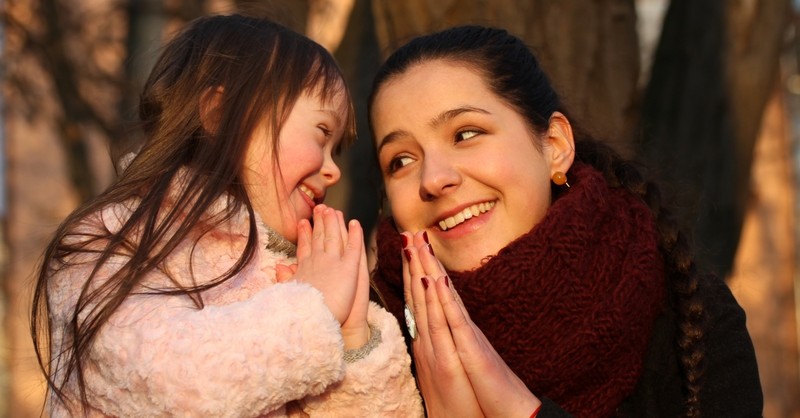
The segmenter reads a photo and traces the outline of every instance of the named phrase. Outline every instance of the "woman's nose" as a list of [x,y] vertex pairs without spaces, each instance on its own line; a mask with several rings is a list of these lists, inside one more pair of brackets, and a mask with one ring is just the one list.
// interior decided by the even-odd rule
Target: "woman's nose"
[[454,191],[462,182],[462,177],[456,166],[448,159],[446,155],[426,154],[420,176],[420,196],[423,201],[429,201]]

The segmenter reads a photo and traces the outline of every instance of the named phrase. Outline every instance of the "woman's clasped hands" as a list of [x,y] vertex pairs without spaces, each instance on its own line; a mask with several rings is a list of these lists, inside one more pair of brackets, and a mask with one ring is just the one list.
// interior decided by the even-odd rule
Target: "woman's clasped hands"
[[404,290],[406,305],[414,320],[408,327],[416,326],[416,332],[410,330],[414,340],[412,344],[419,385],[430,417],[517,417],[528,418],[541,404],[497,353],[481,331],[471,320],[466,310],[441,263],[437,259],[424,231],[415,233],[403,232],[403,266]]
[[369,276],[362,228],[357,220],[352,220],[347,224],[341,211],[319,204],[313,210],[313,225],[305,219],[298,221],[297,263],[289,266],[277,265],[277,281],[284,282],[291,280],[310,284],[322,293],[327,306],[341,325],[345,349],[356,349],[366,344],[370,335],[367,319],[369,296]]

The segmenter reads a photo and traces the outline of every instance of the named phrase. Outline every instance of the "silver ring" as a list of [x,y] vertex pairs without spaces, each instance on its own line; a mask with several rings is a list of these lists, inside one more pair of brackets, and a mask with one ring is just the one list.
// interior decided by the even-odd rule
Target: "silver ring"
[[412,340],[416,340],[417,336],[417,331],[415,319],[413,313],[406,303],[404,310],[404,314],[407,327],[409,333],[412,339]]

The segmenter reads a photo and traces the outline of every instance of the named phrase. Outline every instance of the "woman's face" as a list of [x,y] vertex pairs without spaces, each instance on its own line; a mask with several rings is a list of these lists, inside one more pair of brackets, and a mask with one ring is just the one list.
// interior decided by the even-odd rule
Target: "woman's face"
[[243,177],[246,189],[254,208],[265,224],[292,242],[297,241],[297,222],[301,219],[310,219],[315,205],[323,202],[328,188],[340,180],[341,172],[333,160],[333,153],[343,136],[347,106],[344,93],[337,94],[328,102],[324,102],[312,91],[300,96],[284,124],[279,136],[278,153],[280,164],[279,171],[273,155],[267,117],[251,136],[245,158]]
[[574,155],[571,131],[563,115],[556,113],[547,132],[537,139],[522,116],[492,92],[478,73],[452,61],[434,60],[415,65],[381,86],[374,100],[371,114],[381,170],[393,217],[401,231],[426,230],[436,255],[449,270],[461,271],[478,267],[484,258],[495,254],[513,240],[528,232],[541,220],[550,204],[550,176],[556,171],[567,172]]

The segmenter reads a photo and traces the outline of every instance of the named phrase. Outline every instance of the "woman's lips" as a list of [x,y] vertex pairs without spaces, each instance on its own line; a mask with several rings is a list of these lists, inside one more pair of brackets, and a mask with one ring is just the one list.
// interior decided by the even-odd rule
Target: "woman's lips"
[[497,201],[491,201],[489,202],[483,202],[472,205],[464,209],[453,215],[439,221],[438,226],[442,231],[446,231],[457,226],[474,217],[476,217],[491,210],[495,205]]

